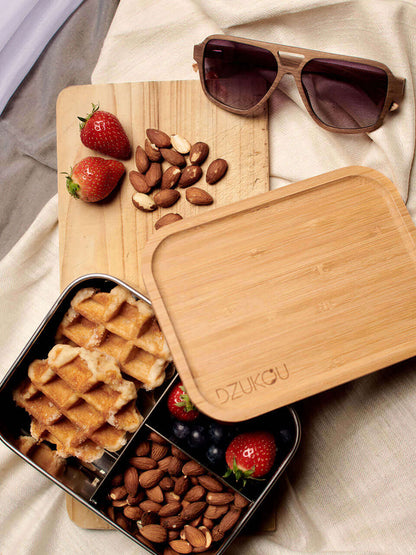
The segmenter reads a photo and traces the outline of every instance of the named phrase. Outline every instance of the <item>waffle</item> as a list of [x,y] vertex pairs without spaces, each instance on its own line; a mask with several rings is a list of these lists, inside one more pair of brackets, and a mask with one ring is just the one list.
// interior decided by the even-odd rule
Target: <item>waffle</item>
[[142,300],[136,300],[131,293],[121,286],[116,286],[108,293],[99,291],[93,288],[84,288],[77,293],[71,302],[71,306],[59,326],[56,337],[57,343],[67,343],[91,349],[96,349],[115,358],[126,378],[135,380],[138,386],[150,391],[161,385],[165,379],[165,368],[172,359],[167,344],[154,315],[152,308]]
[[32,436],[20,436],[17,441],[16,445],[20,452],[21,452],[46,471],[53,476],[58,477],[64,472],[66,464],[65,460],[58,455],[56,451],[51,450],[47,445],[39,444]]
[[131,382],[124,379],[114,358],[98,351],[90,351],[82,347],[58,344],[50,351],[46,360],[36,360],[31,363],[28,370],[28,377],[14,390],[14,399],[17,405],[25,409],[32,417],[31,434],[36,440],[45,440],[56,445],[57,454],[63,457],[74,456],[85,462],[91,462],[101,457],[105,450],[118,451],[126,442],[126,433],[136,431],[143,419],[136,407],[135,402],[137,395],[135,385]]

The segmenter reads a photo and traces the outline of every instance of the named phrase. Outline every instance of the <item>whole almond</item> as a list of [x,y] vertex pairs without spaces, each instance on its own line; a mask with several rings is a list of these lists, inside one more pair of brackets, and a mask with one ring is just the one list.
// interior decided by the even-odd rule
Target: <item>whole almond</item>
[[145,440],[144,440],[136,447],[135,452],[136,456],[140,457],[141,456],[146,456],[150,452],[150,448],[151,446],[149,441]]
[[173,148],[178,152],[182,154],[188,154],[190,151],[191,146],[188,140],[183,137],[177,134],[173,134],[175,135],[171,135],[171,143]]
[[134,467],[140,470],[149,470],[154,468],[159,464],[155,460],[149,457],[133,457],[129,459],[129,464]]
[[146,193],[150,192],[151,189],[146,180],[144,176],[140,173],[134,170],[133,170],[129,172],[129,180],[131,184],[134,188],[137,191],[141,193]]
[[181,460],[176,457],[172,456],[170,463],[167,470],[171,476],[178,476],[181,472],[183,464]]
[[151,524],[159,524],[159,517],[157,513],[158,512],[153,511],[149,510],[151,511],[144,511],[142,515],[140,520],[141,525],[144,526]]
[[162,156],[158,147],[152,143],[147,139],[145,141],[145,145],[144,149],[146,154],[147,155],[150,162],[159,162],[162,160]]
[[208,168],[206,172],[206,180],[208,184],[214,184],[218,182],[225,174],[227,172],[228,166],[227,162],[223,159],[217,159],[212,161]]
[[165,472],[167,472],[171,459],[173,458],[172,455],[168,455],[158,461],[157,462],[157,466]]
[[140,533],[147,539],[152,542],[157,543],[164,543],[167,539],[167,530],[160,525],[156,524],[148,524],[150,525],[144,526],[140,529]]
[[143,511],[140,507],[134,506],[126,506],[123,510],[123,514],[128,518],[135,521],[140,520],[141,517],[143,513]]
[[139,477],[139,482],[141,486],[145,489],[151,488],[158,484],[162,478],[164,474],[163,470],[155,468],[156,469],[149,470],[142,473]]
[[180,193],[175,189],[164,189],[157,192],[154,196],[154,201],[159,207],[166,208],[170,207],[178,201],[180,197]]
[[229,505],[217,505],[219,506],[212,505],[208,505],[204,513],[204,516],[209,519],[214,520],[218,519],[226,513],[227,513],[229,509]]
[[220,530],[218,525],[217,525],[211,530],[212,540],[216,542],[219,541],[221,541],[224,537],[224,532],[223,532]]
[[181,513],[182,518],[187,521],[191,521],[198,517],[199,515],[203,513],[206,507],[206,503],[202,501],[196,501],[198,502],[191,503],[185,507]]
[[165,494],[165,499],[167,503],[176,502],[176,501],[180,501],[180,495],[179,495],[173,491],[166,491]]
[[146,493],[149,499],[157,503],[162,504],[163,504],[164,500],[164,494],[162,489],[161,489],[159,485],[158,485],[151,488],[146,489]]
[[180,167],[180,168],[185,166],[186,164],[186,160],[183,155],[176,151],[171,149],[164,148],[160,148],[160,152],[164,160],[165,160],[172,165]]
[[126,487],[123,485],[119,486],[116,486],[111,490],[109,495],[111,499],[115,500],[119,500],[124,498],[127,497],[128,493]]
[[247,499],[237,492],[235,492],[234,497],[234,504],[236,507],[241,509],[242,508],[246,507],[249,503],[249,502]]
[[186,501],[193,502],[201,500],[205,495],[206,491],[205,488],[200,485],[195,485],[187,492],[184,498]]
[[162,505],[156,502],[149,499],[146,499],[139,504],[139,507],[145,512],[153,512],[157,514],[158,514],[162,506]]
[[175,484],[172,478],[168,476],[165,476],[160,482],[159,484],[163,491],[172,491],[174,487],[174,483]]
[[184,526],[185,522],[185,520],[179,515],[175,515],[173,516],[163,517],[160,521],[162,526],[168,530],[179,530]]
[[171,140],[169,136],[164,132],[160,130],[150,128],[146,130],[146,134],[149,140],[159,148],[165,148],[171,146]]
[[201,547],[205,546],[206,540],[205,535],[202,531],[195,527],[189,525],[185,525],[184,530],[185,537],[188,542],[194,547]]
[[177,166],[169,166],[165,171],[162,176],[161,185],[161,189],[169,189],[174,188],[177,184],[181,176],[181,169]]
[[214,525],[214,524],[213,520],[210,519],[205,516],[204,515],[202,522],[203,526],[209,529],[212,529]]
[[195,183],[201,178],[202,174],[202,169],[197,165],[189,165],[183,169],[182,173],[179,180],[178,185],[181,188],[187,188]]
[[209,148],[207,144],[203,142],[198,142],[191,146],[189,155],[189,159],[191,164],[195,164],[200,165],[205,161],[207,157],[209,152]]
[[185,476],[181,476],[176,480],[175,484],[173,492],[181,497],[185,492],[187,492],[190,486],[190,482],[188,478]]
[[145,175],[145,179],[147,183],[150,188],[153,188],[157,186],[161,183],[162,175],[162,168],[160,163],[156,162],[152,162],[148,170]]
[[169,213],[167,214],[166,214],[161,218],[155,222],[155,228],[156,230],[161,228],[162,227],[183,219],[179,214],[175,213]]
[[210,194],[203,190],[199,188],[195,187],[191,187],[186,190],[186,198],[191,204],[198,205],[209,205],[213,203],[213,198]]
[[149,439],[154,442],[163,445],[168,445],[168,443],[166,439],[164,438],[159,434],[153,431],[149,434]]
[[176,539],[169,542],[169,546],[177,553],[182,554],[188,554],[192,552],[192,547],[190,543],[188,541],[180,539]]
[[135,160],[136,166],[139,172],[143,174],[147,171],[150,165],[150,162],[148,157],[144,149],[140,145],[136,147],[135,156]]
[[158,461],[162,459],[167,455],[168,451],[168,447],[169,446],[158,443],[153,443],[151,448],[151,452],[150,455],[153,460]]
[[171,449],[172,455],[178,458],[183,461],[188,461],[189,459],[188,455],[187,455],[182,451],[178,448],[176,446],[172,445]]
[[202,476],[198,476],[198,481],[203,487],[209,491],[214,492],[221,492],[223,489],[223,485],[217,480],[213,477],[208,475],[200,475]]
[[135,467],[131,466],[127,468],[124,474],[124,483],[127,491],[130,496],[135,496],[137,492],[139,484],[139,476],[137,471]]
[[132,196],[132,202],[135,207],[142,211],[146,212],[150,212],[156,210],[158,206],[154,202],[152,198],[147,195],[143,193],[136,192]]
[[219,529],[224,533],[233,528],[236,523],[239,519],[240,518],[241,510],[236,508],[231,508],[223,517],[219,524]]
[[161,517],[165,517],[177,515],[182,509],[182,504],[178,501],[174,502],[172,502],[162,506],[159,512],[159,516]]
[[193,460],[191,460],[184,464],[184,465],[182,469],[183,474],[186,476],[199,476],[205,473],[206,472],[205,470],[200,464]]
[[230,503],[234,500],[234,493],[228,492],[217,493],[215,492],[209,492],[206,498],[207,502],[211,505],[224,505]]

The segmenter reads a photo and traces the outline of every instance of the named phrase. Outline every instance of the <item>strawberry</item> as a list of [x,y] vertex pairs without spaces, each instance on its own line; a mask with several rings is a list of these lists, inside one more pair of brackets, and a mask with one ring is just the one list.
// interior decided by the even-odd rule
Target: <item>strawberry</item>
[[123,160],[127,160],[131,154],[131,147],[127,136],[122,126],[117,117],[110,113],[105,111],[99,110],[99,106],[92,104],[93,108],[91,113],[85,118],[77,117],[80,121],[80,135],[81,141],[86,147],[106,155]]
[[175,385],[168,397],[167,404],[169,412],[177,419],[181,421],[194,421],[200,413],[192,403],[182,383]]
[[66,186],[69,193],[77,199],[80,199],[86,202],[97,202],[107,197],[117,185],[125,172],[125,167],[121,162],[114,160],[110,160],[98,157],[86,157],[75,165],[66,178]]
[[269,431],[255,431],[240,434],[233,439],[227,448],[225,456],[228,469],[224,476],[227,477],[234,474],[236,480],[243,479],[243,487],[249,479],[253,479],[260,478],[269,473],[272,468],[276,454],[276,446],[274,437]]

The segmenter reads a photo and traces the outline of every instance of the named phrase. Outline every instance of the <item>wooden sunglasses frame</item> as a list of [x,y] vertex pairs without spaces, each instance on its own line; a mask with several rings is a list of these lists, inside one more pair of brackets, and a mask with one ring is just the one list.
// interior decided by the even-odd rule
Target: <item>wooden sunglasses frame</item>
[[[299,93],[308,112],[315,122],[324,129],[338,133],[357,133],[370,132],[380,127],[387,113],[397,109],[404,95],[405,79],[396,77],[386,65],[370,59],[339,55],[325,52],[242,38],[229,35],[210,35],[203,42],[194,46],[194,59],[197,64],[201,83],[204,92],[212,103],[232,113],[248,116],[255,115],[258,110],[269,98],[273,92],[277,88],[282,77],[286,74],[290,74],[294,77]],[[356,128],[344,128],[334,127],[326,124],[315,114],[305,93],[301,80],[302,70],[307,63],[315,58],[360,63],[384,70],[388,79],[386,96],[383,107],[376,122],[371,126]],[[277,63],[277,71],[276,78],[263,98],[255,105],[248,109],[241,109],[230,107],[216,99],[210,94],[206,87],[203,63],[205,48],[209,41],[216,39],[258,47],[268,51],[274,55]]]

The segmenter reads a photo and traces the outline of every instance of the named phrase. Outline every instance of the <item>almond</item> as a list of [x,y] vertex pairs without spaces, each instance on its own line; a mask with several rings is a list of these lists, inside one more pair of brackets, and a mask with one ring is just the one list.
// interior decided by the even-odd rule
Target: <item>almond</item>
[[137,470],[132,466],[127,468],[124,474],[124,483],[127,491],[130,496],[135,496],[137,492],[139,484],[139,478]]
[[159,518],[157,512],[153,511],[144,511],[142,515],[140,521],[142,526],[145,526],[151,524],[159,524]]
[[185,525],[184,530],[186,540],[194,547],[201,547],[205,546],[206,540],[205,535],[202,531],[195,527],[189,525]]
[[146,489],[146,493],[149,499],[157,503],[162,504],[163,504],[164,500],[164,494],[162,489],[161,489],[159,485],[158,485],[151,488]]
[[170,462],[173,457],[170,455],[168,455],[158,461],[157,462],[157,466],[165,472],[167,472]]
[[181,496],[186,492],[187,492],[190,486],[190,482],[188,478],[185,476],[180,476],[176,481],[175,483],[174,490],[173,490],[176,495]]
[[182,509],[182,504],[178,501],[174,502],[172,502],[162,506],[159,512],[159,516],[161,517],[165,517],[177,515]]
[[234,493],[230,492],[224,492],[220,493],[214,492],[209,492],[206,497],[208,504],[213,505],[224,505],[230,503],[234,500]]
[[159,464],[155,460],[149,457],[133,457],[129,459],[129,464],[134,467],[141,470],[149,470],[154,468]]
[[165,499],[167,503],[173,502],[180,501],[180,495],[179,495],[173,491],[166,491],[165,494]]
[[140,520],[141,517],[143,513],[143,511],[140,507],[134,506],[127,506],[123,509],[123,513],[125,517],[135,521]]
[[120,508],[125,506],[129,504],[128,503],[127,498],[123,498],[125,499],[113,500],[112,501],[112,506],[116,508]]
[[150,512],[159,513],[160,510],[162,506],[158,503],[149,499],[146,499],[139,504],[139,507],[145,512]]
[[148,524],[150,525],[144,526],[140,529],[140,533],[147,539],[152,542],[157,543],[164,543],[167,539],[167,530],[160,525],[156,524]]
[[195,187],[191,187],[186,190],[186,198],[191,204],[198,205],[209,205],[213,203],[213,198],[210,194],[203,190],[199,188]]
[[109,495],[112,500],[118,500],[122,499],[126,497],[128,493],[126,487],[123,485],[115,487],[111,490]]
[[176,151],[184,155],[184,154],[188,154],[190,151],[191,146],[188,140],[183,137],[177,134],[175,134],[170,136],[172,146]]
[[160,130],[150,128],[146,130],[146,134],[151,143],[155,144],[157,147],[162,148],[171,147],[171,140],[169,136],[164,132]]
[[184,465],[182,469],[183,474],[186,476],[199,476],[205,473],[206,472],[205,470],[200,464],[193,460],[191,460],[184,464]]
[[175,516],[170,516],[161,518],[160,522],[163,527],[169,530],[180,530],[184,525],[185,524],[185,520],[179,515],[173,515]]
[[[168,530],[168,540],[170,541],[178,538],[179,536],[179,530]],[[168,546],[166,547],[165,548],[165,552],[164,550],[163,555],[176,555],[176,553],[178,553],[173,550]]]
[[161,189],[169,189],[174,188],[177,184],[181,176],[181,169],[177,166],[173,165],[166,169],[162,176],[161,185]]
[[145,495],[145,494],[144,490],[141,490],[137,492],[135,496],[129,495],[128,494],[127,501],[128,505],[137,505],[144,499]]
[[234,503],[235,507],[240,508],[240,509],[246,507],[249,503],[249,501],[239,493],[237,492],[235,492],[234,497]]
[[162,459],[167,455],[168,451],[168,447],[167,445],[163,445],[159,443],[153,443],[150,455],[153,460],[158,461]]
[[183,169],[183,170],[179,180],[178,185],[181,188],[187,188],[195,183],[201,178],[202,174],[202,169],[197,165],[190,165]]
[[166,208],[170,207],[178,201],[180,197],[180,193],[175,189],[164,189],[155,194],[154,201],[159,207]]
[[131,184],[137,192],[144,193],[148,193],[151,189],[148,184],[144,176],[140,173],[134,170],[133,170],[129,172],[129,180]]
[[188,461],[189,459],[188,455],[187,455],[182,451],[178,448],[176,446],[172,445],[171,449],[172,455],[178,458],[183,461]]
[[171,476],[178,476],[181,472],[183,464],[181,460],[174,456],[172,456],[170,463],[167,470]]
[[160,482],[159,484],[163,491],[169,491],[173,490],[175,484],[172,478],[168,476],[165,476]]
[[145,175],[145,179],[147,183],[150,188],[153,188],[159,185],[161,181],[162,177],[162,168],[160,163],[156,162],[152,162],[148,170]]
[[213,477],[208,475],[200,475],[202,476],[198,476],[198,482],[207,490],[213,492],[222,492],[223,488],[223,485],[217,480]]
[[219,529],[224,533],[233,528],[236,523],[239,519],[241,512],[241,510],[236,508],[231,508],[223,517],[219,524]]
[[143,193],[136,192],[132,196],[132,202],[135,207],[140,210],[146,212],[150,212],[156,210],[157,206],[154,202],[152,198],[147,195]]
[[150,162],[159,162],[162,160],[162,156],[158,147],[150,142],[147,138],[145,141],[145,145],[144,149],[146,154],[147,155]]
[[142,473],[139,478],[139,482],[141,486],[145,489],[151,488],[158,484],[164,475],[163,470],[155,468],[156,469],[149,470]]
[[192,552],[192,547],[190,543],[188,541],[180,539],[176,539],[169,542],[169,546],[176,552],[182,554],[188,554]]
[[148,157],[144,149],[140,145],[136,147],[135,156],[135,160],[136,166],[139,172],[143,174],[147,171],[150,165],[150,162]]
[[217,505],[219,506],[212,505],[208,505],[207,509],[205,510],[204,515],[207,518],[211,520],[215,520],[219,518],[229,511],[229,505]]
[[202,501],[196,501],[198,502],[191,503],[184,508],[181,514],[182,518],[187,521],[191,521],[198,517],[198,516],[204,512],[206,505],[206,503]]
[[223,159],[217,159],[212,161],[207,170],[206,175],[206,180],[208,184],[214,184],[218,182],[225,174],[227,172],[228,166],[227,162]]
[[136,456],[140,457],[141,456],[147,456],[150,451],[150,442],[146,440],[144,441],[142,441],[136,448],[135,452]]
[[186,501],[193,502],[201,500],[205,495],[206,491],[205,488],[200,485],[196,485],[190,489],[186,494],[184,498]]
[[209,152],[209,148],[207,144],[203,142],[198,142],[191,146],[189,155],[189,159],[191,164],[195,164],[200,165],[204,162],[207,157]]
[[211,546],[212,540],[212,536],[209,528],[203,525],[198,528],[204,535],[205,537],[205,548],[207,549]]
[[217,525],[211,530],[212,540],[216,542],[219,541],[221,541],[224,537],[224,532],[223,532],[220,530],[218,525]]
[[204,515],[202,522],[203,526],[209,529],[212,529],[214,525],[214,524],[213,520],[210,519],[205,516]]
[[165,160],[169,163],[174,166],[182,167],[186,166],[186,161],[183,155],[176,151],[171,149],[164,148],[160,148],[160,152],[164,160]]
[[154,442],[163,445],[168,445],[168,442],[159,434],[153,431],[149,434],[149,439]]

